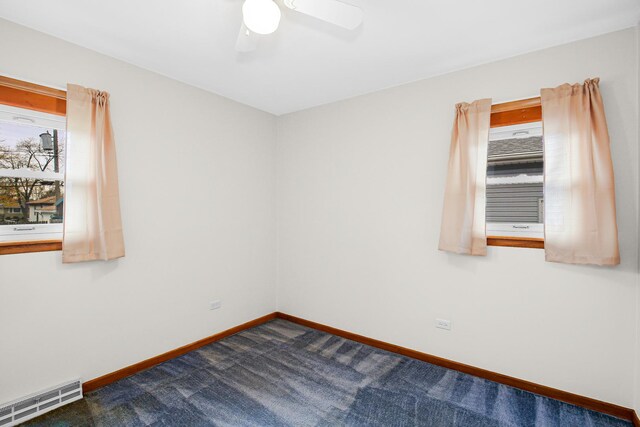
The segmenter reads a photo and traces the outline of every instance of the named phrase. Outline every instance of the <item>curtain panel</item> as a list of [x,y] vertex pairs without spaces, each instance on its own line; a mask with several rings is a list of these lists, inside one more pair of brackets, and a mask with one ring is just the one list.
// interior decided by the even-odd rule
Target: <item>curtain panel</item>
[[64,263],[70,263],[95,260],[108,260],[124,256],[124,244],[121,221],[115,142],[113,137],[109,107],[109,93],[70,84],[67,87],[67,140],[63,246],[62,255]]
[[491,99],[483,99],[468,103],[457,104],[452,134],[440,234],[439,249],[444,251],[462,254],[487,255],[485,218],[487,154],[491,111]]
[[545,255],[546,261],[579,264],[616,265],[620,262],[616,216],[614,175],[610,149],[610,144],[603,103],[599,87],[599,78],[585,80],[584,84],[564,84],[559,87],[541,90],[544,136]]

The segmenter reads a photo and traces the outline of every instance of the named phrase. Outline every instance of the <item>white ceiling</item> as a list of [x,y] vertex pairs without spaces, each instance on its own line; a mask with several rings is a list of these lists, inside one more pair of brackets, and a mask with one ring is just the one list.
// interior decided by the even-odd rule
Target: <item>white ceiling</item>
[[280,0],[276,0],[284,12],[280,27],[275,34],[262,37],[257,51],[240,55],[234,50],[240,22],[242,0],[0,0],[0,16],[12,21],[275,114],[283,114],[509,56],[633,26],[640,19],[640,0],[344,0],[364,8],[364,24],[355,31],[344,30],[284,8]]

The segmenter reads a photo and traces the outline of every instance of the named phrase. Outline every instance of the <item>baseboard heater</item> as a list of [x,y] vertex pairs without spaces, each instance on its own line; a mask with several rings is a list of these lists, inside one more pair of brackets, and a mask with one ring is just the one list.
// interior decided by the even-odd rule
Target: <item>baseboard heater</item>
[[5,427],[13,426],[43,414],[57,408],[82,398],[82,384],[79,378],[77,379],[22,398],[15,400],[15,401],[0,405],[0,426]]

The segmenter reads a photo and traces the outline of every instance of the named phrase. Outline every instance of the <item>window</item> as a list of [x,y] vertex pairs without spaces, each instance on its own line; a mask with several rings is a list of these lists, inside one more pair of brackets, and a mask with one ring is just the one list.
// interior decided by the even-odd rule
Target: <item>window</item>
[[486,207],[487,235],[492,236],[536,238],[544,238],[543,221],[543,146],[541,121],[532,124],[516,125],[491,129],[488,148]]
[[544,170],[543,145],[540,98],[524,100],[492,106],[491,123],[488,147],[486,201],[486,228],[488,245],[543,248],[544,244],[544,204],[543,181]]
[[7,78],[0,77],[0,254],[55,250],[61,249],[64,205],[64,159],[66,137],[65,126],[66,103],[64,92]]
[[64,196],[64,150],[65,142],[64,117],[8,106],[0,105],[0,242],[34,240],[60,240],[62,236],[62,227]]

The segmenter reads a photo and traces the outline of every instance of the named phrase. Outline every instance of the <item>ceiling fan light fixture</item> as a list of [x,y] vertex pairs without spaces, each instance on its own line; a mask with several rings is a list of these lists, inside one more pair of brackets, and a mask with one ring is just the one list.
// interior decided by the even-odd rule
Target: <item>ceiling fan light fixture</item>
[[255,33],[263,35],[273,33],[278,27],[281,16],[281,12],[278,6],[271,0],[245,0],[242,9],[244,23],[249,30]]

